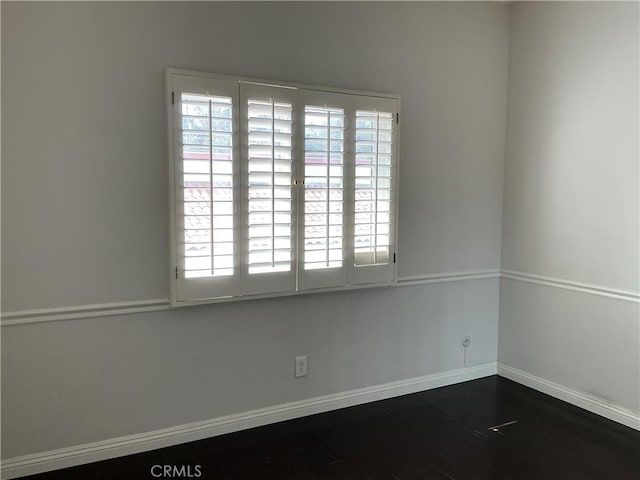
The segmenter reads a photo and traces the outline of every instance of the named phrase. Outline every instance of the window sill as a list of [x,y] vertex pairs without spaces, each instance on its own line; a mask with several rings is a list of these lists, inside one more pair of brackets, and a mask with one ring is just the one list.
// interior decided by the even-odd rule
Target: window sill
[[275,292],[264,294],[245,295],[221,297],[216,297],[201,299],[180,301],[176,299],[171,299],[170,308],[177,308],[215,304],[244,301],[263,299],[292,297],[322,293],[335,293],[357,291],[397,286],[397,280],[392,280],[394,281],[352,285],[301,290],[293,292],[289,291],[279,292]]

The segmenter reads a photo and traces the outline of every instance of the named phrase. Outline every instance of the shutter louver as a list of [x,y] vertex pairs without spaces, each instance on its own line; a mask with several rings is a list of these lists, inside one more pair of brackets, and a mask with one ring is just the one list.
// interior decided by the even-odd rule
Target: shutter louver
[[306,106],[305,110],[304,185],[304,270],[339,268],[343,267],[343,243],[344,149],[344,110],[324,107]]
[[234,227],[233,190],[234,186],[233,169],[233,113],[232,98],[226,97],[181,93],[182,143],[182,166],[184,221],[184,278],[215,276],[228,276],[234,274]]
[[249,275],[275,272],[288,272],[292,270],[292,218],[293,214],[291,185],[292,181],[292,104],[270,100],[247,99],[247,139],[248,157],[247,161],[248,183],[248,256],[247,263]]
[[365,111],[357,110],[356,115],[355,185],[354,238],[354,262],[355,266],[388,264],[390,260],[391,231],[392,153],[392,139],[393,115],[387,112]]

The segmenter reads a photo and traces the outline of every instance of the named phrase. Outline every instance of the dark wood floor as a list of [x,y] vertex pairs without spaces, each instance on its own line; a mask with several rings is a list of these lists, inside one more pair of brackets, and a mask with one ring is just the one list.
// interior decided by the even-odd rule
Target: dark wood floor
[[[640,432],[619,425],[500,377],[495,376],[451,386],[257,428],[178,446],[29,477],[34,480],[115,479],[153,479],[151,468],[155,465],[191,466],[192,479],[200,470],[202,479],[289,479],[293,480],[322,479],[435,479],[445,479],[636,480],[640,479]],[[516,421],[494,430],[490,427]]]

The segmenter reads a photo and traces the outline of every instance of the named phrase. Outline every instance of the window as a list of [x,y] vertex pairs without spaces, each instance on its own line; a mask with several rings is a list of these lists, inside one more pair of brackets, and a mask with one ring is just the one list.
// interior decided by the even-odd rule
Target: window
[[393,283],[396,278],[395,227],[398,165],[397,138],[399,98],[391,95],[344,92],[174,70],[168,70],[170,167],[172,302],[174,306],[256,296],[287,295],[309,291],[341,289]]

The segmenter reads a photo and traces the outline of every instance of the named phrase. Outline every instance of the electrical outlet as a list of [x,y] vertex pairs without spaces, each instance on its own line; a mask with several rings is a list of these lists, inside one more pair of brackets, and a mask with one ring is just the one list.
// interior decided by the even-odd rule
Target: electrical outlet
[[471,342],[471,337],[469,336],[464,336],[462,340],[462,344],[465,348],[469,346],[470,346]]
[[295,376],[296,378],[306,376],[307,374],[307,355],[303,356],[295,357]]

